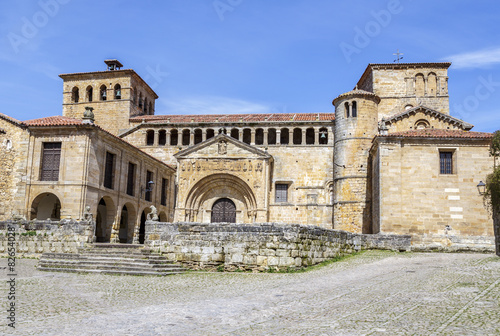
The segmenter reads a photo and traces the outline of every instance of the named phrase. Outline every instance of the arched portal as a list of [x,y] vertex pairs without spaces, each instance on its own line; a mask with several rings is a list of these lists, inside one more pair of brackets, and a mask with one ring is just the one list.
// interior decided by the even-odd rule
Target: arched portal
[[115,207],[113,201],[108,197],[102,197],[98,204],[96,219],[96,229],[95,234],[96,238],[96,242],[109,242],[111,237],[111,230],[113,225],[115,212]]
[[120,222],[119,235],[119,239],[120,243],[131,243],[133,239],[135,225],[136,217],[136,213],[134,207],[131,203],[128,203],[123,206],[121,213]]
[[246,223],[253,222],[257,207],[257,203],[256,198],[252,190],[245,181],[231,174],[213,174],[202,179],[195,184],[187,194],[185,205],[185,218],[180,219],[187,221],[195,221],[207,223],[212,221],[212,212],[215,204],[221,199],[228,199],[234,204],[236,217],[235,218],[236,222]]
[[35,198],[32,203],[31,210],[31,219],[44,220],[50,219],[51,220],[60,220],[60,216],[61,204],[59,198],[55,195],[51,193],[42,193]]
[[220,198],[212,205],[211,220],[212,223],[236,223],[236,207],[233,201],[227,198]]
[[139,230],[139,234],[138,239],[139,244],[144,244],[145,236],[145,229],[146,217],[146,213],[144,210],[141,215]]

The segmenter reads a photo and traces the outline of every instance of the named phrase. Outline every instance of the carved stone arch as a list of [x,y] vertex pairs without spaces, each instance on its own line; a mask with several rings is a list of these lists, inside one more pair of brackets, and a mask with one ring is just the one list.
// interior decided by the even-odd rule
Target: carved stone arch
[[430,123],[425,119],[420,119],[416,121],[414,125],[414,129],[423,129],[430,128]]
[[213,205],[219,198],[227,198],[235,203],[237,215],[236,218],[237,222],[253,222],[252,214],[254,214],[257,208],[257,201],[253,191],[247,183],[240,178],[230,174],[213,174],[202,179],[195,184],[190,190],[187,195],[185,205],[186,216],[185,221],[193,221],[210,222],[210,213]]
[[60,214],[62,206],[61,200],[64,199],[57,193],[52,191],[50,192],[43,192],[39,194],[32,200],[31,204],[30,219],[32,220],[36,219],[41,220],[51,219],[52,220],[60,220]]

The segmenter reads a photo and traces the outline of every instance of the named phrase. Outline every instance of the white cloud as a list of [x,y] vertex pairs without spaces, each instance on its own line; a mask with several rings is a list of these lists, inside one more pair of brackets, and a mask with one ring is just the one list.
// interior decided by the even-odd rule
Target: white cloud
[[172,100],[172,98],[166,98],[162,103],[162,108],[158,109],[156,114],[240,114],[263,113],[271,113],[274,109],[269,106],[261,104],[233,98],[214,96],[199,96],[197,97],[183,97]]
[[452,61],[454,68],[475,68],[488,66],[493,64],[500,63],[500,48],[493,49],[487,49],[471,52],[453,55],[443,58],[443,60]]

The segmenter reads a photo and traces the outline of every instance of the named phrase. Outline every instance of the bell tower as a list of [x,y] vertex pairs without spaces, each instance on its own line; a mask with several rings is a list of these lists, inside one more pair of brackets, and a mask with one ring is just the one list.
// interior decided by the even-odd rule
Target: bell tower
[[373,93],[355,88],[355,90],[342,94],[333,101],[335,108],[334,181],[334,194],[333,215],[334,229],[338,229],[358,233],[370,233],[371,225],[370,183],[369,152],[373,138],[378,132],[378,105],[381,99]]
[[107,66],[105,71],[88,72],[64,74],[59,75],[63,80],[63,116],[82,119],[87,106],[93,108],[95,123],[110,132],[116,135],[129,128],[129,118],[142,115],[154,115],[155,107],[155,101],[158,97],[148,84],[132,69],[122,69],[122,63],[115,59],[109,59],[104,61]]

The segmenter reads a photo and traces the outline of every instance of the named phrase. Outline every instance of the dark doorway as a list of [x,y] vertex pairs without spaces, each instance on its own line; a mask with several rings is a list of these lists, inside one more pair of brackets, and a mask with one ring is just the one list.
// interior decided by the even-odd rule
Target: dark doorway
[[212,208],[211,222],[214,223],[222,223],[220,222],[235,223],[236,221],[236,207],[233,201],[227,198],[218,199],[214,204]]
[[108,211],[106,203],[103,198],[101,199],[98,205],[96,220],[96,233],[95,231],[96,238],[96,242],[109,242],[109,238],[108,240],[106,233],[107,227],[107,211]]
[[139,239],[139,244],[144,244],[145,236],[145,231],[146,215],[144,211],[143,211],[141,215],[141,218],[139,230],[139,234],[138,241]]

